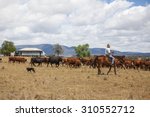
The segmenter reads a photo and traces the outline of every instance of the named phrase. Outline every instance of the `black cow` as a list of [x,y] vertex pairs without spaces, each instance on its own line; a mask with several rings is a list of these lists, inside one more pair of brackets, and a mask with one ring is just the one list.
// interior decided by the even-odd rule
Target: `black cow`
[[37,66],[38,66],[42,65],[42,62],[44,62],[44,59],[39,57],[37,58],[31,58],[31,59],[30,63],[32,67],[32,65],[36,66],[35,64],[39,64]]
[[62,62],[62,57],[58,56],[50,56],[47,63],[47,67],[48,67],[50,63],[52,67],[52,64],[55,64],[57,68],[58,67],[59,67],[60,62]]

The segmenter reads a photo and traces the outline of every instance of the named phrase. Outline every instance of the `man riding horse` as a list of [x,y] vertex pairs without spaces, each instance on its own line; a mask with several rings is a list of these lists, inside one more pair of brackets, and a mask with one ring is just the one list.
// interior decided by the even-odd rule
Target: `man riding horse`
[[112,54],[113,53],[111,49],[110,50],[110,46],[111,45],[107,44],[107,48],[105,49],[105,53],[106,57],[108,57],[111,62],[111,66],[112,64],[113,66],[115,59]]
[[93,63],[94,67],[97,67],[98,71],[98,75],[102,74],[101,73],[101,68],[104,64],[105,65],[109,66],[109,71],[108,69],[107,76],[111,70],[112,66],[114,69],[115,76],[117,74],[116,71],[116,62],[118,65],[118,62],[120,66],[125,69],[125,65],[124,64],[125,60],[125,56],[113,56],[113,54],[112,56],[113,52],[110,48],[110,46],[111,45],[107,44],[107,48],[105,50],[105,57],[104,55],[96,56],[94,58]]
[[116,64],[115,59],[112,55],[112,51],[110,50],[110,46],[111,45],[107,44],[107,49],[106,47],[105,54],[106,56],[101,55],[103,56],[95,56],[94,60],[93,64],[94,62],[94,66],[98,68],[98,75],[102,74],[101,73],[101,68],[103,64],[107,64],[109,67],[109,71],[108,69],[107,76],[111,70],[112,66],[114,67],[114,72],[116,75]]

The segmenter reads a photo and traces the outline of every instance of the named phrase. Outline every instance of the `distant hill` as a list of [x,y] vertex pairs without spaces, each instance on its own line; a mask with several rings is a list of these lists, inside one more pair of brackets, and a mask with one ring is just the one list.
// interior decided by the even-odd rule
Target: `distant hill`
[[[46,54],[46,55],[50,55],[53,54],[53,45],[51,44],[40,44],[36,45],[16,45],[17,50],[24,48],[38,48],[43,50]],[[150,53],[133,52],[122,52],[115,50],[114,53],[115,55],[119,55],[134,56],[150,56]],[[73,56],[77,55],[75,53],[74,47],[70,47],[62,45],[62,46],[64,50],[63,56]],[[90,48],[90,51],[92,55],[104,55],[105,53],[105,48]]]
[[[22,48],[38,48],[43,50],[46,54],[46,55],[50,55],[54,54],[53,51],[53,46],[55,45],[49,44],[40,44],[36,45],[18,45],[16,46],[17,50],[21,49]],[[69,47],[65,46],[62,45],[62,47],[64,51],[63,56],[75,56],[75,52],[73,47]]]

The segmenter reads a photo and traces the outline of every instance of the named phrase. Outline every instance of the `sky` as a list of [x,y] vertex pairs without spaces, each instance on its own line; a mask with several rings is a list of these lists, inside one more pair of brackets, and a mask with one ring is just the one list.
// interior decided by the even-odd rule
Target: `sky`
[[59,44],[69,46],[76,46],[80,44],[88,43],[90,46],[90,48],[105,48],[108,43],[110,44],[112,49],[121,51],[142,52],[150,52],[150,0],[0,0],[0,45],[6,40],[14,42],[15,45],[36,44]]

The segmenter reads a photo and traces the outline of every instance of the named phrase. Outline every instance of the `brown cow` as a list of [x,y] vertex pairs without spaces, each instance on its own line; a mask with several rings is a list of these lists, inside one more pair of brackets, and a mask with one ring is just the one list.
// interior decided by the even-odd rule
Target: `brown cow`
[[62,66],[67,65],[67,58],[62,58]]
[[149,70],[150,72],[150,61],[144,61],[144,68],[145,70]]
[[64,59],[63,60],[63,64],[65,64],[70,67],[75,67],[76,68],[81,66],[81,62],[79,58],[69,57]]
[[9,62],[11,62],[15,63],[16,62],[20,63],[24,63],[28,60],[26,58],[17,56],[13,56],[15,57],[9,57]]
[[82,57],[84,58],[80,58],[81,63],[84,65],[85,65],[89,66],[91,61],[91,57]]
[[15,61],[19,63],[24,63],[28,60],[27,59],[19,57],[18,59],[17,57]]
[[127,69],[131,68],[130,69],[134,67],[133,60],[127,59],[126,58],[124,64],[125,62],[125,66]]
[[138,69],[136,70],[142,69],[144,62],[143,60],[133,60],[134,69]]
[[13,62],[14,64],[15,60],[15,57],[9,57],[9,61],[7,62]]

